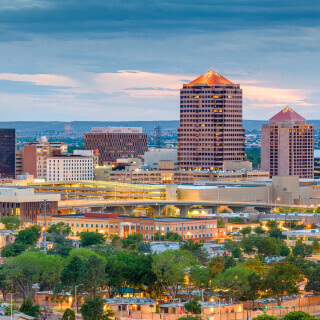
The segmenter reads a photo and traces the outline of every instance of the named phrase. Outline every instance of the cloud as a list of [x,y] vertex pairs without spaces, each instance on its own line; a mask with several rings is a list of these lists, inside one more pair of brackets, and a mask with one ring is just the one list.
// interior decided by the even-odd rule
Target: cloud
[[19,74],[1,73],[0,76],[0,80],[14,81],[19,82],[23,82],[32,83],[36,85],[44,86],[65,87],[78,87],[80,84],[76,81],[69,78],[65,76],[60,75],[48,74],[37,74],[31,75],[23,74]]

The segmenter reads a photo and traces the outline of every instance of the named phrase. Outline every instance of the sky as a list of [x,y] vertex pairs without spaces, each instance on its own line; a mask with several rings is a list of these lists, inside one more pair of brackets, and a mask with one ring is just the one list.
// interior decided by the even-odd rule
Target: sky
[[234,83],[240,84],[243,91],[243,119],[266,120],[288,105],[308,119],[320,119],[320,1],[284,0],[114,0],[0,0],[0,101],[1,121],[70,121],[179,120],[179,90],[182,86],[212,68]]

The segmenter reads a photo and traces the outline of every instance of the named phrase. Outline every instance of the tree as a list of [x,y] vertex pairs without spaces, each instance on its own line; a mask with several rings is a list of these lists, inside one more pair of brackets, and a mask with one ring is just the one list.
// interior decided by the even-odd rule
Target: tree
[[245,235],[249,235],[252,231],[252,230],[251,226],[247,226],[247,227],[241,229],[240,232],[241,233],[245,236]]
[[103,260],[98,258],[95,254],[89,257],[89,258],[82,267],[80,273],[80,280],[85,291],[90,293],[94,296],[96,293],[97,288],[101,286],[105,283],[105,268]]
[[265,230],[260,226],[259,226],[255,228],[254,231],[256,234],[261,235],[259,234],[264,234],[265,232]]
[[289,313],[281,319],[285,320],[316,320],[317,318],[309,314],[302,311],[294,311]]
[[264,280],[264,288],[266,291],[267,295],[276,298],[279,307],[282,303],[284,295],[291,295],[299,293],[298,281],[300,280],[300,273],[298,268],[285,262],[279,262],[281,263],[276,263],[270,268],[265,276]]
[[12,287],[10,281],[6,279],[6,276],[5,276],[2,271],[0,274],[0,291],[2,292],[4,303],[6,300],[6,294],[10,292]]
[[287,236],[283,235],[281,230],[277,228],[273,228],[275,229],[271,229],[269,233],[270,237],[278,239],[285,239],[286,237]]
[[196,265],[197,266],[192,266],[189,271],[188,278],[187,286],[189,295],[188,298],[189,300],[193,290],[200,290],[204,289],[208,287],[209,280],[210,278],[210,274],[207,268],[206,268]]
[[320,292],[320,266],[318,266],[312,273],[310,277],[309,276],[308,281],[305,287],[305,290],[308,291],[312,291],[316,294],[319,294]]
[[320,213],[320,206],[318,206],[318,207],[314,209],[314,213]]
[[30,227],[19,231],[15,239],[16,244],[17,243],[20,243],[28,246],[32,246],[35,245],[40,237],[40,233],[36,227]]
[[225,260],[223,257],[219,256],[211,258],[211,259],[208,264],[207,268],[209,272],[210,276],[211,279],[213,280],[216,276],[224,271],[225,267]]
[[202,309],[202,305],[199,303],[200,299],[200,297],[199,296],[195,296],[192,300],[187,303],[184,304],[184,308],[189,312],[193,314],[201,314]]
[[63,222],[59,222],[55,224],[52,224],[47,230],[48,233],[51,233],[55,235],[60,235],[65,237],[70,235],[71,233],[71,227],[67,225]]
[[263,314],[258,316],[254,318],[252,319],[254,320],[278,320],[278,318],[277,317],[265,314]]
[[121,240],[121,242],[122,248],[128,250],[133,251],[137,251],[143,241],[143,236],[144,235],[135,233],[136,234],[129,235],[125,238]]
[[319,252],[320,250],[320,244],[318,240],[316,239],[315,239],[312,244],[312,248],[314,252]]
[[232,218],[230,222],[231,223],[244,223],[244,219],[240,217],[234,217],[236,218]]
[[177,295],[179,287],[183,285],[187,271],[187,269],[194,265],[198,264],[189,251],[175,250],[167,250],[154,256],[153,259],[152,268],[158,280],[165,290],[167,292],[174,298]]
[[27,249],[26,245],[21,243],[10,243],[6,245],[1,249],[1,257],[9,258],[10,257],[14,257],[20,254]]
[[252,272],[248,269],[241,266],[237,266],[228,269],[224,272],[218,275],[213,282],[213,289],[219,292],[220,297],[224,297],[223,296],[229,300],[232,298],[234,302],[238,302],[241,296],[250,290],[249,284],[248,277]]
[[286,260],[288,263],[293,265],[297,267],[298,268],[301,275],[302,276],[306,278],[309,278],[314,270],[319,266],[316,262],[301,258],[290,256],[286,258]]
[[75,311],[69,308],[67,308],[64,312],[62,319],[63,320],[75,320]]
[[19,311],[23,313],[32,317],[39,318],[41,314],[40,305],[38,304],[33,305],[33,300],[31,296],[29,296],[25,299],[24,299]]
[[293,248],[292,253],[293,256],[301,258],[305,258],[311,256],[313,252],[312,247],[313,246],[302,243],[297,245]]
[[113,316],[111,309],[104,306],[104,299],[98,296],[94,296],[96,297],[89,297],[85,299],[85,301],[80,310],[82,314],[83,319],[86,320],[110,320],[110,317]]
[[193,239],[188,239],[188,241],[184,243],[180,246],[180,250],[185,250],[190,252],[194,258],[198,260],[202,265],[205,265],[208,261],[209,256],[207,252],[203,247],[203,243],[201,242],[199,242],[195,243]]
[[232,250],[232,257],[236,259],[238,258],[238,259],[242,258],[242,250],[240,248],[236,248]]
[[80,272],[84,263],[82,259],[77,256],[74,256],[67,265],[66,265],[62,271],[60,279],[61,280],[61,284],[64,286],[70,287],[74,285],[80,284]]
[[253,258],[249,258],[241,264],[242,266],[247,268],[251,270],[260,275],[265,271],[266,267],[265,262],[260,260],[260,258],[258,255]]
[[263,283],[262,276],[254,272],[252,272],[248,277],[249,289],[248,291],[244,293],[244,296],[245,300],[252,300],[252,306],[254,310],[254,306],[255,300],[259,299],[261,295],[260,293]]
[[287,246],[283,244],[284,245],[280,245],[279,248],[279,252],[280,256],[285,257],[289,256],[290,254],[290,250],[288,246],[287,248]]
[[105,238],[104,234],[96,232],[86,231],[80,233],[80,237],[81,245],[84,247],[90,246],[98,244],[101,244],[105,242]]
[[58,303],[60,306],[61,312],[62,310],[62,306],[64,302],[67,302],[70,296],[69,289],[64,286],[61,284],[57,284],[55,287],[51,298],[52,302]]
[[57,256],[46,255],[45,253],[38,251],[27,251],[16,257],[7,258],[2,266],[2,272],[6,279],[12,283],[13,288],[22,293],[24,298],[25,298],[32,294],[32,284],[40,282],[42,288],[51,289],[53,288],[55,284],[59,282],[60,275],[62,268],[62,261],[61,257]]
[[6,217],[2,217],[0,221],[1,221],[1,223],[5,225],[5,229],[8,230],[19,230],[23,223],[20,219],[13,216],[4,216]]

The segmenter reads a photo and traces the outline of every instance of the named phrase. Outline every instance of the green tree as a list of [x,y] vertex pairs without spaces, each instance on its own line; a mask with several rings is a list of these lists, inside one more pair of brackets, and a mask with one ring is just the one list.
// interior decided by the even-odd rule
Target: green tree
[[240,232],[241,233],[245,236],[251,234],[252,230],[251,226],[247,226],[247,227],[241,229]]
[[232,257],[236,259],[238,258],[238,259],[242,258],[243,254],[242,256],[242,250],[240,248],[236,248],[232,250]]
[[282,304],[284,294],[285,295],[291,295],[299,293],[298,282],[300,279],[300,273],[298,268],[285,262],[276,263],[270,268],[265,276],[264,281],[264,288],[266,291],[268,296],[274,297],[276,299],[279,306]]
[[301,275],[306,278],[309,278],[314,270],[318,267],[318,264],[316,262],[301,258],[290,256],[286,258],[286,261],[290,264],[295,266],[298,268]]
[[33,227],[28,228],[19,231],[15,239],[16,244],[17,243],[20,243],[28,246],[32,246],[35,245],[40,237],[40,233],[37,228],[33,226]]
[[277,317],[265,314],[263,314],[258,316],[254,318],[252,319],[254,320],[278,320],[278,318]]
[[255,228],[254,231],[256,234],[260,235],[265,233],[265,230],[260,226],[259,226]]
[[143,241],[143,236],[144,235],[135,233],[135,234],[130,235],[125,238],[121,240],[121,244],[123,249],[133,251],[137,251]]
[[320,213],[320,206],[318,206],[318,207],[314,209],[314,213]]
[[80,273],[80,280],[85,291],[90,293],[94,296],[96,294],[96,290],[105,283],[105,268],[103,260],[98,258],[95,254],[89,257],[89,258],[82,267]]
[[205,268],[197,265],[191,267],[188,274],[188,281],[187,285],[188,293],[189,293],[188,300],[189,300],[193,290],[198,290],[207,289],[208,287],[209,282],[210,278],[210,274],[207,268]]
[[6,245],[1,249],[1,257],[9,258],[10,257],[14,257],[20,254],[27,249],[26,245],[21,243],[10,243]]
[[254,272],[252,272],[248,277],[249,290],[244,293],[244,296],[245,300],[251,300],[253,309],[254,309],[255,301],[255,300],[259,299],[261,295],[260,293],[263,285],[263,281],[261,275],[258,274]]
[[2,292],[3,298],[4,303],[6,300],[6,295],[11,291],[12,287],[11,282],[5,278],[7,277],[2,273],[4,272],[0,272],[0,291]]
[[320,244],[318,240],[316,239],[315,239],[312,244],[312,248],[314,252],[318,253],[320,250]]
[[202,305],[198,302],[200,301],[200,297],[199,296],[195,296],[192,300],[187,303],[184,304],[184,308],[189,312],[193,314],[201,314],[202,309]]
[[75,314],[74,310],[73,310],[69,308],[67,308],[64,312],[62,319],[63,320],[75,320]]
[[169,293],[174,299],[178,292],[179,287],[183,285],[187,272],[188,268],[192,266],[197,264],[197,262],[189,251],[175,250],[167,250],[163,252],[155,255],[154,255],[153,259],[152,268],[158,280],[163,287],[165,291]]
[[201,316],[202,315],[196,315],[190,316],[192,315],[186,315],[188,316],[181,317],[176,320],[203,320]]
[[225,268],[225,260],[223,257],[219,256],[218,256],[210,259],[210,260],[207,267],[208,271],[209,271],[210,277],[212,280],[219,274],[223,272]]
[[78,256],[74,256],[67,265],[66,265],[62,271],[61,276],[61,284],[65,286],[70,287],[74,285],[80,284],[80,272],[84,264],[83,260],[79,257]]
[[244,219],[240,217],[234,217],[236,218],[232,218],[230,222],[231,223],[244,223]]
[[305,290],[308,291],[312,291],[316,294],[318,295],[320,292],[320,266],[318,266],[312,273],[308,279],[308,281],[305,287]]
[[225,270],[232,267],[235,267],[237,264],[236,260],[233,257],[225,256],[223,258],[225,261]]
[[287,246],[283,244],[279,246],[279,252],[280,256],[285,257],[289,256],[290,254],[290,250],[288,246],[287,248]]
[[299,258],[305,258],[311,256],[313,252],[312,247],[313,246],[309,245],[303,243],[295,246],[292,251],[292,255]]
[[100,244],[104,243],[105,241],[105,237],[102,233],[87,231],[85,231],[80,233],[80,237],[81,245],[84,247]]
[[285,239],[286,237],[287,236],[283,235],[281,230],[277,228],[273,228],[275,229],[271,229],[269,233],[270,237],[272,237],[278,239]]
[[207,261],[208,263],[209,256],[207,252],[203,247],[203,242],[199,242],[195,243],[193,239],[188,239],[188,241],[184,243],[180,246],[180,250],[184,251],[189,251],[192,255],[198,261],[203,265],[206,265]]
[[96,297],[90,297],[86,298],[80,310],[82,314],[83,319],[86,320],[110,320],[110,319],[113,315],[110,308],[107,308],[104,304],[104,299],[98,296],[94,296]]
[[63,222],[59,222],[55,224],[52,224],[47,230],[48,233],[51,233],[57,235],[65,236],[69,236],[71,233],[71,227],[67,225]]
[[224,272],[218,275],[213,282],[213,289],[219,292],[219,295],[228,299],[229,301],[232,297],[233,302],[238,302],[241,297],[250,290],[249,284],[248,277],[252,272],[248,269],[241,266],[237,266],[228,269]]
[[5,225],[5,229],[8,230],[18,230],[23,226],[23,222],[20,219],[13,216],[4,216],[6,217],[2,217],[0,221],[1,221],[1,223]]
[[261,158],[261,152],[260,148],[256,147],[249,147],[251,148],[246,148],[245,151],[247,157],[252,163],[254,169],[258,169],[260,168]]
[[302,311],[294,311],[289,313],[282,318],[284,320],[316,320],[317,318],[309,314]]
[[35,318],[37,319],[40,317],[41,313],[40,305],[38,304],[33,305],[33,300],[31,296],[29,296],[25,299],[24,299],[19,311],[25,314]]

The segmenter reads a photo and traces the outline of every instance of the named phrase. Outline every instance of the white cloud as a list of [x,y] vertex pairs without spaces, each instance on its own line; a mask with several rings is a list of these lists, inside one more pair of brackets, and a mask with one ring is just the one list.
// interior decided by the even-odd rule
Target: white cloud
[[1,75],[0,73],[0,80],[14,81],[21,82],[27,82],[32,83],[36,85],[46,86],[65,87],[79,87],[80,85],[77,81],[73,80],[72,79],[65,76],[50,74],[35,74],[31,75],[23,74],[2,73]]

